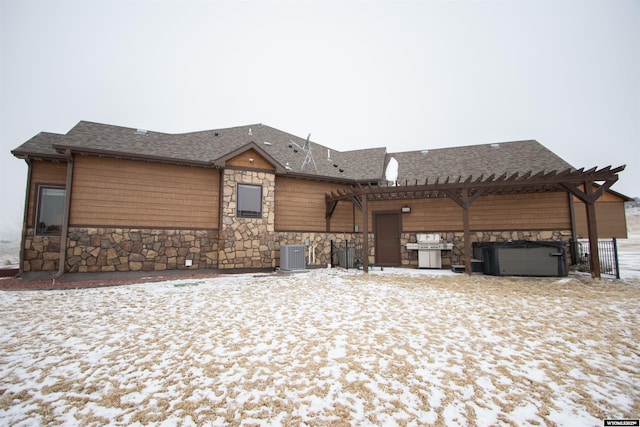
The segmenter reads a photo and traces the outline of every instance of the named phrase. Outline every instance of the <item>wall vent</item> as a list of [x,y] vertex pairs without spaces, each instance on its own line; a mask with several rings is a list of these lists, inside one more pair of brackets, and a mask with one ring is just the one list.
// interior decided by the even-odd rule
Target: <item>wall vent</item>
[[285,271],[294,270],[303,270],[306,268],[305,255],[305,245],[283,245],[280,249],[280,269]]

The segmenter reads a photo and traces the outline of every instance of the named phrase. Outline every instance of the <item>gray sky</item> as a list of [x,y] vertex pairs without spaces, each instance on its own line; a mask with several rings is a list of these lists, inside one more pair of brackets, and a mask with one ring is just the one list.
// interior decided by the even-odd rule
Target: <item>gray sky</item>
[[0,233],[21,223],[27,166],[9,151],[41,131],[65,133],[79,121],[84,120],[175,133],[261,123],[287,131],[339,150],[386,146],[390,152],[528,139],[536,139],[576,167],[628,165],[613,189],[631,196],[640,196],[640,1],[427,2],[371,1],[294,1],[129,2],[0,0],[0,201]]

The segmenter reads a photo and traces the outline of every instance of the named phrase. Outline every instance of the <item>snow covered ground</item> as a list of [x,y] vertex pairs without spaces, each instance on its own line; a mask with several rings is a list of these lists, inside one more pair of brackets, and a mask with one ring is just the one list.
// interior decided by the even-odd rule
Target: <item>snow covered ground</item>
[[500,278],[414,270],[387,269],[366,274],[354,271],[318,270],[288,275],[243,275],[64,291],[0,291],[0,424],[5,425],[334,425],[562,425],[601,426],[606,418],[640,418],[640,282],[594,281],[581,276],[561,279]]
[[2,266],[15,265],[19,265],[20,238],[20,234],[15,232],[7,232],[3,230],[0,230],[0,269]]

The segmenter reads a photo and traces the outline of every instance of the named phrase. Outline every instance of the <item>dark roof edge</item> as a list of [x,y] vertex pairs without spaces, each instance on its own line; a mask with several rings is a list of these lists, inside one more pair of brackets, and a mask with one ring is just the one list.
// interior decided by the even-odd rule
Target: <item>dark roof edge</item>
[[486,143],[471,144],[440,147],[418,149],[416,150],[399,151],[395,152],[388,152],[387,155],[390,156],[394,154],[420,153],[424,151],[431,151],[451,149],[461,149],[475,147],[485,146],[489,146],[495,144],[508,144],[528,142],[534,142],[540,145],[549,151],[551,151],[545,146],[541,143],[535,139],[522,139],[524,140],[502,141],[498,141]]
[[289,171],[284,174],[279,175],[294,178],[298,178],[318,181],[339,183],[344,184],[354,185],[361,184],[378,184],[380,178],[370,179],[358,179],[342,178],[334,177],[323,175],[307,174],[299,172],[293,172]]
[[57,161],[62,160],[66,161],[66,157],[62,154],[58,155],[50,154],[44,154],[40,152],[30,151],[26,151],[15,149],[11,150],[11,154],[15,157],[20,159],[24,159],[28,158],[37,159],[56,160]]
[[206,167],[217,167],[210,161],[198,161],[174,158],[174,157],[155,156],[149,155],[140,155],[127,152],[95,149],[85,149],[81,147],[57,144],[52,145],[56,149],[69,149],[72,153],[117,158],[148,161],[162,163],[176,164],[180,165]]

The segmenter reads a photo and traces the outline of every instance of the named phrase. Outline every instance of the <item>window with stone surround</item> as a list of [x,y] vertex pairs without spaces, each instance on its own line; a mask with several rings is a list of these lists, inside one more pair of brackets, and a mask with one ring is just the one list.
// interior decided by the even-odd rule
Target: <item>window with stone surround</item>
[[262,214],[262,186],[258,185],[242,184],[237,184],[237,212],[236,216],[240,218],[261,218]]
[[62,228],[65,195],[65,188],[61,187],[40,185],[38,188],[38,195],[36,215],[36,235],[47,235],[60,236]]

